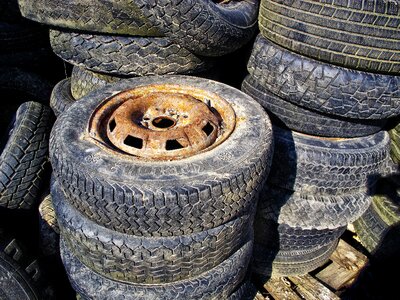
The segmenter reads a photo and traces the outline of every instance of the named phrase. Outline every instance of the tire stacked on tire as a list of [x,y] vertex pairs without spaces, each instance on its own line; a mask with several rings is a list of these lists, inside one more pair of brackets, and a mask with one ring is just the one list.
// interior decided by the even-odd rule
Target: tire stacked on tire
[[203,77],[213,76],[208,70],[213,67],[216,57],[231,53],[247,43],[255,34],[259,4],[257,0],[225,2],[187,0],[183,1],[172,1],[159,0],[150,2],[143,0],[128,1],[112,0],[81,1],[77,2],[54,0],[18,0],[23,17],[52,26],[50,33],[50,40],[54,52],[65,61],[75,66],[71,78],[60,83],[54,93],[60,92],[52,97],[52,106],[57,115],[75,99],[79,99],[87,93],[108,83],[131,77],[150,75],[179,74],[190,74]]
[[[145,76],[111,84],[85,96],[84,101],[78,101],[57,119],[51,135],[50,153],[54,179],[50,190],[61,235],[61,257],[73,287],[83,298],[116,299],[121,297],[133,299],[244,299],[252,288],[247,275],[253,247],[253,221],[259,193],[269,171],[273,148],[272,129],[268,116],[260,105],[239,90],[217,82],[190,76]],[[123,141],[134,140],[128,150],[113,142],[113,136],[121,134],[120,120],[112,113],[136,103],[151,106],[137,117],[151,123],[173,110],[168,120],[175,119],[178,125],[170,130],[178,129],[205,107],[214,114],[220,115],[218,125],[201,125],[207,136],[211,138],[219,127],[218,139],[209,147],[185,157],[180,151],[189,145],[180,138],[176,138],[182,147],[154,153],[146,158],[127,154],[129,149],[148,155],[154,144],[150,137],[139,147],[138,137],[132,132]],[[161,106],[151,107],[152,97],[164,97],[163,104],[171,96],[175,103],[183,96],[196,103],[195,109],[182,113],[186,106],[171,107],[165,112]],[[199,132],[187,131],[187,135],[199,137]],[[155,118],[148,120],[149,111],[155,111]],[[142,92],[148,98],[135,97]],[[130,112],[130,119],[139,114]],[[157,131],[159,136],[166,131]],[[217,103],[228,103],[224,107]]]
[[248,64],[249,74],[242,84],[242,90],[253,97],[267,110],[274,124],[275,152],[270,175],[261,197],[255,223],[255,248],[253,262],[255,272],[266,276],[304,274],[323,264],[329,257],[346,225],[358,219],[366,210],[370,204],[377,180],[385,170],[389,154],[389,137],[384,128],[387,120],[400,114],[400,78],[397,74],[400,60],[400,55],[396,48],[399,42],[396,29],[400,25],[399,7],[392,2],[378,0],[372,1],[334,1],[262,0],[260,6],[259,23],[260,33],[256,40]]

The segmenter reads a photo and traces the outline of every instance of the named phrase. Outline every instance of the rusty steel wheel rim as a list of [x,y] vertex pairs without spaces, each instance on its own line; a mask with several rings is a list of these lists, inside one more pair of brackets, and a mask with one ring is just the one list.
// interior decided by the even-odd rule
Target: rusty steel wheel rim
[[130,90],[124,91],[103,101],[92,114],[89,123],[88,131],[90,139],[115,154],[126,154],[138,158],[157,160],[172,160],[190,157],[194,155],[208,151],[220,144],[232,133],[236,124],[236,117],[233,109],[227,101],[214,93],[193,87],[168,84],[166,85],[154,85],[138,87]]

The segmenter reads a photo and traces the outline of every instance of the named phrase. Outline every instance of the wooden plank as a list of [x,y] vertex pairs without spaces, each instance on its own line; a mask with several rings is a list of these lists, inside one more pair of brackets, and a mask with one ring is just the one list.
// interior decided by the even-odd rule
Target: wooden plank
[[303,299],[312,300],[339,300],[340,298],[336,295],[329,289],[312,276],[308,274],[300,276],[291,276],[287,278],[294,283],[295,287],[294,288],[297,293],[300,294]]
[[278,300],[282,299],[289,300],[301,300],[301,299],[297,293],[291,288],[292,286],[291,282],[284,277],[271,277],[264,285],[264,287],[273,298]]
[[333,262],[328,266],[315,275],[315,277],[322,281],[328,286],[337,291],[341,290],[345,288],[351,284],[357,276],[360,270],[365,264],[368,260],[366,256],[358,251],[347,243],[341,239],[336,250],[333,253],[330,258]]

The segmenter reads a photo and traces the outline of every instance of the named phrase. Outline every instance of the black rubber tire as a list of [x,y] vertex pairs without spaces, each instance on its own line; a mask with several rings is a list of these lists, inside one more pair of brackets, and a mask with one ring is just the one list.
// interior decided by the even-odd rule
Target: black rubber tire
[[252,265],[253,272],[267,278],[272,276],[277,277],[302,275],[306,274],[322,266],[329,258],[336,248],[339,240],[334,240],[329,244],[321,247],[317,247],[301,251],[297,250],[293,251],[280,251],[272,250],[258,244],[254,244]]
[[350,68],[365,70],[372,72],[390,73],[397,75],[400,71],[400,54],[399,50],[400,36],[398,29],[400,25],[400,11],[398,1],[373,0],[369,1],[352,0],[348,1],[281,0],[263,0],[260,7],[259,24],[260,30],[263,36],[280,45],[295,52],[320,60]]
[[[90,219],[112,230],[136,235],[157,236],[183,235],[206,230],[225,223],[251,210],[256,204],[256,197],[268,174],[273,150],[272,127],[267,115],[261,106],[250,97],[236,89],[221,83],[200,78],[187,76],[148,76],[123,81],[97,90],[73,104],[68,111],[58,118],[53,128],[50,149],[52,167],[57,180],[75,207],[82,212]],[[101,147],[89,140],[81,139],[82,133],[86,132],[87,123],[96,107],[105,99],[117,92],[151,84],[178,84],[182,86],[189,86],[207,91],[225,99],[233,105],[237,120],[245,119],[249,122],[237,122],[234,131],[223,143],[212,149],[185,159],[156,163],[135,158],[128,155],[111,155]],[[155,201],[146,201],[151,198]]]
[[239,288],[230,295],[227,299],[228,300],[254,300],[257,293],[257,289],[254,285],[250,280],[251,279],[246,279],[239,287]]
[[54,53],[64,60],[74,65],[88,69],[97,72],[120,76],[139,76],[173,74],[188,74],[198,72],[209,68],[213,65],[211,59],[200,57],[195,55],[178,44],[171,42],[168,38],[160,37],[132,37],[118,36],[96,35],[81,33],[50,30],[50,40]]
[[50,106],[52,109],[56,117],[60,116],[63,113],[68,110],[71,105],[75,102],[76,102],[75,98],[72,96],[71,91],[71,78],[67,78],[60,81],[60,82],[55,85],[52,91],[50,99]]
[[247,243],[229,258],[214,268],[196,277],[171,283],[157,284],[130,284],[112,280],[106,278],[86,267],[76,258],[68,248],[66,244],[62,238],[60,244],[61,255],[66,271],[69,276],[70,281],[75,291],[84,297],[91,299],[96,296],[102,299],[119,299],[119,298],[136,300],[147,299],[227,299],[229,295],[233,292],[242,281],[246,275],[252,252],[252,242]]
[[353,70],[325,63],[299,55],[278,46],[259,35],[255,41],[252,53],[248,62],[248,71],[262,86],[283,99],[303,107],[324,113],[355,119],[387,119],[400,114],[400,76],[377,74]]
[[390,150],[391,157],[393,161],[397,164],[400,164],[400,123],[393,128],[390,131],[389,129],[389,134],[391,139]]
[[365,136],[375,133],[383,129],[387,120],[360,120],[344,118],[332,115],[324,114],[301,107],[284,100],[280,97],[276,96],[263,87],[249,74],[245,79],[242,84],[241,90],[251,96],[263,106],[266,110],[274,123],[280,127],[312,135],[330,137],[338,137],[347,138]]
[[197,54],[207,56],[219,56],[235,51],[250,41],[257,29],[257,22],[259,1],[255,0],[233,1],[220,1],[194,0],[176,0],[172,1],[166,0],[135,0],[142,12],[156,27],[173,41]]
[[159,31],[147,21],[133,1],[109,0],[82,0],[78,1],[68,0],[19,0],[19,5],[23,16],[28,19],[55,27],[68,28],[78,30],[114,34],[147,36],[156,36],[160,35]]
[[292,227],[299,227],[303,229],[316,229],[320,230],[327,229],[334,229],[348,224],[353,222],[361,216],[368,208],[372,200],[371,191],[362,190],[351,193],[335,195],[323,194],[304,192],[292,192],[282,188],[266,184],[261,192],[258,207],[258,213],[261,218],[273,220],[281,224],[286,224]]
[[39,206],[39,244],[41,252],[46,256],[59,255],[59,238],[60,232],[54,207],[52,202],[52,198],[50,194],[45,194]]
[[28,102],[21,105],[16,113],[14,124],[11,127],[8,140],[2,151],[0,158],[0,206],[12,209],[30,209],[37,205],[43,184],[49,167],[48,160],[48,146],[50,131],[53,124],[53,115],[50,108],[35,102]]
[[49,42],[48,34],[48,30],[44,27],[42,27],[37,24],[15,24],[0,22],[0,43],[1,45],[0,52],[13,52],[21,50],[25,50],[28,44],[30,49],[34,49],[40,47],[47,46]]
[[71,93],[73,98],[79,99],[91,92],[99,88],[101,88],[108,84],[117,82],[125,78],[123,77],[111,76],[109,75],[93,72],[89,70],[82,68],[74,66],[72,70],[71,79]]
[[308,135],[286,130],[275,126],[274,131],[275,150],[270,175],[268,180],[273,185],[293,191],[309,193],[321,193],[327,195],[342,195],[372,188],[386,166],[386,162],[389,156],[389,148],[390,138],[386,131],[381,131],[375,134],[363,137],[348,139],[325,138]]
[[3,233],[0,242],[0,299],[24,299],[28,300],[35,299],[54,299],[54,294],[52,289],[43,275],[39,261],[30,257],[27,251],[27,248],[14,238],[3,237]]
[[146,284],[159,284],[178,281],[197,276],[217,266],[232,255],[253,237],[249,230],[254,219],[253,215],[246,215],[214,228],[201,232],[183,236],[159,237],[140,237],[119,233],[100,226],[88,219],[69,204],[56,181],[51,188],[51,192],[62,236],[72,253],[84,264],[92,270],[103,276],[117,281]]
[[48,105],[52,87],[48,80],[38,74],[17,68],[0,67],[0,92],[3,99],[7,99],[7,102],[0,102],[0,131],[5,130],[20,105],[28,101],[33,101]]

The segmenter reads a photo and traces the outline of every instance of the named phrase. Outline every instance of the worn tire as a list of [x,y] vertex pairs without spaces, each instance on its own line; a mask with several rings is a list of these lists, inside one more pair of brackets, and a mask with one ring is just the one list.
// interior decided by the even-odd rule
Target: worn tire
[[92,270],[110,279],[126,282],[149,284],[159,284],[178,281],[197,276],[217,266],[252,239],[252,235],[249,230],[253,221],[253,215],[245,215],[220,226],[201,232],[183,236],[159,237],[138,237],[120,233],[104,228],[89,220],[69,204],[58,184],[54,183],[51,188],[51,192],[62,235],[68,247],[79,260]]
[[42,253],[46,256],[56,255],[59,254],[59,236],[60,232],[58,223],[54,207],[52,202],[52,198],[50,194],[45,194],[39,206],[39,245]]
[[188,74],[198,72],[206,69],[212,66],[210,59],[199,57],[177,44],[164,37],[133,37],[98,35],[50,30],[50,41],[54,52],[62,59],[74,65],[79,66],[97,72],[120,76],[139,76],[173,74]]
[[369,73],[345,68],[325,63],[305,57],[284,49],[276,45],[259,35],[256,40],[248,64],[248,71],[262,86],[283,99],[303,107],[324,113],[355,119],[387,119],[400,114],[400,76]]
[[385,126],[387,120],[362,120],[343,118],[336,116],[321,113],[298,106],[275,95],[270,92],[261,85],[249,74],[242,83],[241,90],[251,96],[265,108],[276,125],[281,127],[300,132],[312,135],[330,137],[340,137],[345,138],[365,136],[378,132]]
[[[148,76],[123,81],[103,88],[91,93],[71,106],[69,110],[58,118],[53,128],[50,149],[52,167],[57,180],[75,207],[95,222],[113,230],[134,235],[157,236],[183,235],[205,230],[218,226],[246,213],[256,205],[258,193],[268,173],[273,149],[272,128],[268,117],[261,106],[244,93],[227,85],[201,78],[186,76]],[[237,120],[248,119],[250,122],[237,122],[235,129],[223,143],[210,150],[186,159],[163,161],[157,164],[127,155],[111,155],[93,142],[81,138],[87,127],[87,123],[96,107],[110,96],[120,91],[153,84],[159,84],[188,86],[209,92],[211,97],[220,96],[233,105]]]
[[171,283],[157,284],[132,284],[111,280],[106,278],[86,267],[74,256],[67,246],[63,239],[61,239],[61,257],[73,288],[81,295],[90,299],[119,299],[119,298],[140,300],[149,299],[226,299],[236,288],[242,281],[246,275],[247,269],[251,258],[252,248],[252,242],[247,243],[230,257],[214,268],[195,277]]
[[261,192],[258,207],[258,217],[268,220],[272,220],[280,224],[286,224],[292,227],[299,227],[303,229],[315,229],[319,230],[328,229],[334,229],[351,223],[360,217],[368,208],[372,200],[372,191],[361,190],[350,193],[335,195],[301,192],[292,192],[282,188],[266,184]]
[[308,273],[323,265],[329,258],[336,248],[339,240],[333,240],[330,244],[300,251],[301,250],[289,251],[279,251],[262,246],[258,244],[254,245],[253,257],[252,264],[253,272],[267,278],[272,276],[276,277],[289,276],[303,275]]
[[398,164],[400,163],[400,124],[399,124],[395,126],[395,127],[388,131],[391,139],[390,150],[391,157],[394,162]]
[[55,27],[68,28],[76,30],[113,34],[130,35],[158,36],[160,33],[154,26],[150,25],[146,18],[142,15],[133,1],[109,0],[94,0],[96,1],[84,0],[77,1],[69,0],[65,1],[61,0],[19,0],[19,5],[23,16],[28,19]]
[[385,167],[389,154],[389,146],[390,140],[386,131],[381,131],[370,136],[347,139],[323,138],[299,133],[282,129],[275,126],[274,131],[275,150],[270,175],[268,180],[273,185],[293,191],[309,193],[320,193],[328,195],[342,195],[356,191],[371,189]]
[[390,73],[397,75],[400,71],[400,54],[398,47],[400,36],[398,29],[400,25],[400,11],[398,2],[381,0],[365,1],[352,0],[348,1],[272,0],[263,0],[260,7],[259,24],[262,35],[272,41],[290,50],[319,60],[352,68],[373,72]]
[[56,117],[60,116],[63,113],[68,110],[69,107],[76,101],[72,95],[71,92],[71,78],[67,78],[60,81],[60,82],[55,85],[52,91],[50,99],[50,106],[52,109]]
[[235,51],[250,41],[256,31],[257,25],[258,10],[259,2],[255,0],[235,1],[225,3],[202,0],[176,0],[172,1],[162,0],[134,0],[142,12],[159,30],[173,41],[197,54],[207,56],[219,56]]
[[36,205],[41,192],[41,188],[44,183],[46,173],[48,170],[48,144],[50,132],[53,122],[53,116],[49,108],[35,102],[28,102],[21,105],[16,113],[15,121],[9,132],[9,138],[2,151],[0,158],[0,206],[12,209],[31,209]]

